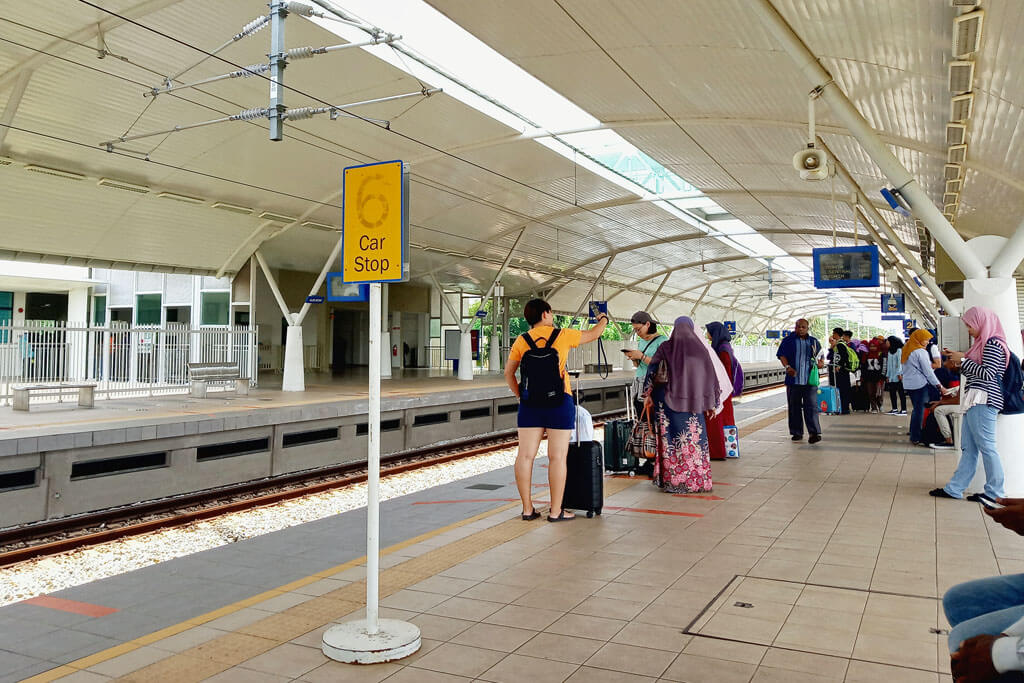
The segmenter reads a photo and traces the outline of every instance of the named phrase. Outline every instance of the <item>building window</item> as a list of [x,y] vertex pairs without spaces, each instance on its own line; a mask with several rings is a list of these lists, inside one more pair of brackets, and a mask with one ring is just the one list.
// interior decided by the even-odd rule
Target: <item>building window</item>
[[217,325],[226,326],[229,322],[230,301],[228,292],[201,292],[201,325]]
[[161,294],[142,294],[136,296],[136,325],[160,325],[161,321]]
[[[13,292],[0,292],[0,327],[11,324],[13,313]],[[8,343],[9,339],[9,330],[0,330],[0,343]]]
[[94,296],[93,303],[94,308],[93,313],[93,324],[97,326],[103,326],[106,322],[106,295],[102,296]]

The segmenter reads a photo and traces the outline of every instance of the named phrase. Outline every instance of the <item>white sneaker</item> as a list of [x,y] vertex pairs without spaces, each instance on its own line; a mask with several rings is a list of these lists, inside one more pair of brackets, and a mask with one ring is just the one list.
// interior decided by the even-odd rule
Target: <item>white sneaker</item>
[[901,416],[905,416],[909,413],[906,412],[908,411],[902,410],[897,413],[897,414]]
[[955,448],[953,444],[948,444],[942,443],[944,444],[932,444],[931,447],[932,449],[945,450],[951,450]]

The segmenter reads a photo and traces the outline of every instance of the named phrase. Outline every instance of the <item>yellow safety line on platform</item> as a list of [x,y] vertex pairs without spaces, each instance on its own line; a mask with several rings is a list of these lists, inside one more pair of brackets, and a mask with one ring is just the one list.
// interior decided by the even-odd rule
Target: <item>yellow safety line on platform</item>
[[[41,683],[55,680],[151,644],[279,595],[289,592],[364,563],[366,558],[362,556],[336,566],[231,604],[96,653],[26,679],[21,683]],[[515,504],[507,504],[417,536],[381,550],[381,555],[389,555],[407,547],[515,507]]]

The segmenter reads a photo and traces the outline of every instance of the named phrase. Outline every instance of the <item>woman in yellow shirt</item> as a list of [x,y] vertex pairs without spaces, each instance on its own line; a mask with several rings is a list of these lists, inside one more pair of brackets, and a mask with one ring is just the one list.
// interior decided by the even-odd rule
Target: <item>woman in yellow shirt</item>
[[[570,349],[595,340],[601,336],[608,322],[608,317],[602,313],[596,326],[586,331],[569,329],[559,330],[552,346],[558,353],[559,371],[564,382],[564,396],[549,405],[538,406],[522,400],[516,374],[525,353],[531,349],[530,345],[522,336],[516,339],[511,349],[504,373],[508,386],[520,401],[517,423],[518,427],[519,447],[514,469],[517,486],[523,503],[522,518],[527,521],[540,518],[532,503],[532,477],[534,461],[545,433],[548,437],[548,476],[551,507],[547,518],[551,523],[573,519],[576,515],[561,508],[566,479],[566,461],[571,431],[574,427],[576,410],[572,397],[570,379],[565,370]],[[532,326],[528,334],[538,348],[547,348],[548,340],[555,334],[554,319],[550,304],[541,299],[532,299],[524,306],[524,318]]]

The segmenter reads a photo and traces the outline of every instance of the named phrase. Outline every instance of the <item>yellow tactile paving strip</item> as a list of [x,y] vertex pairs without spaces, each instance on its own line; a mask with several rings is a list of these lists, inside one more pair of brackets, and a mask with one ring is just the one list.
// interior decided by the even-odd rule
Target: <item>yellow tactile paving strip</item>
[[[178,683],[204,680],[304,634],[363,608],[365,604],[365,580],[359,580],[267,617],[227,634],[168,657],[116,680],[128,682],[172,681]],[[383,598],[435,575],[464,561],[518,537],[534,529],[535,525],[512,519],[475,533],[381,571],[379,582],[379,596]],[[365,556],[260,594],[26,679],[26,683],[41,683],[56,680],[248,607],[363,564]],[[433,537],[517,506],[514,502],[383,549],[383,556]],[[606,498],[641,481],[609,478],[604,481]]]

